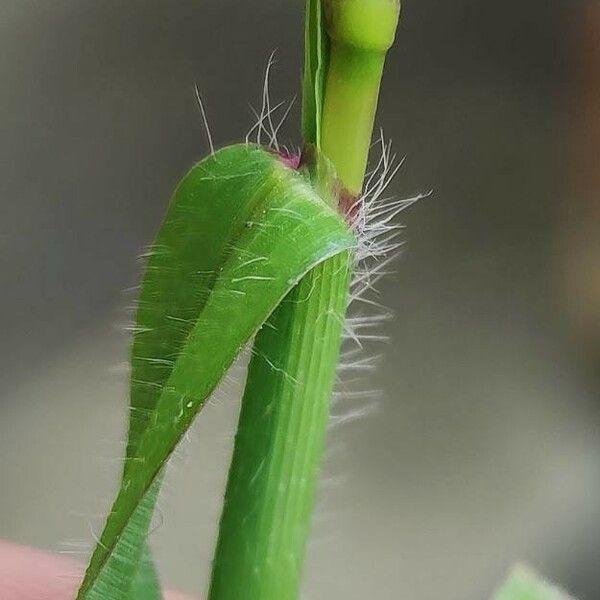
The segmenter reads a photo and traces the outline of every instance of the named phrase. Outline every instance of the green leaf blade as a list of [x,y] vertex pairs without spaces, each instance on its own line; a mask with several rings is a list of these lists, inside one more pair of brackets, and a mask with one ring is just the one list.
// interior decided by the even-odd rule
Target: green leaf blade
[[136,574],[133,580],[130,595],[131,600],[161,600],[162,597],[159,578],[154,565],[148,548],[146,547],[140,560]]
[[128,456],[121,487],[78,594],[78,600],[125,599],[141,558],[162,471],[166,461],[200,409],[241,350],[285,296],[308,271],[329,258],[355,247],[355,238],[341,217],[324,203],[300,175],[284,166],[275,155],[254,146],[236,145],[220,151],[195,166],[178,187],[149,258],[142,292],[132,356],[131,416]]
[[574,600],[567,593],[544,580],[529,568],[519,565],[512,570],[507,580],[494,595],[493,600]]

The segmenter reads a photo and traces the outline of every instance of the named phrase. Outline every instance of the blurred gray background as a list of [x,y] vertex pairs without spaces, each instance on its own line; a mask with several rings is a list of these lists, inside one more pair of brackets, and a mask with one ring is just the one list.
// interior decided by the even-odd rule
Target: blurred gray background
[[[406,0],[397,43],[389,58],[378,119],[407,161],[392,187],[399,196],[433,188],[436,193],[404,213],[406,247],[393,276],[381,284],[382,299],[397,315],[386,329],[392,338],[372,385],[385,391],[377,409],[358,421],[333,429],[306,573],[306,599],[480,600],[488,597],[514,561],[526,561],[583,599],[600,598],[600,435],[597,326],[592,272],[570,279],[591,241],[589,212],[564,210],[572,205],[573,119],[576,109],[578,58],[585,3],[576,1]],[[0,7],[0,307],[0,537],[54,550],[74,550],[98,528],[116,486],[124,437],[128,337],[122,330],[141,269],[135,258],[155,234],[175,181],[207,150],[192,88],[196,81],[204,96],[213,136],[220,145],[240,139],[254,120],[247,103],[259,104],[262,74],[270,51],[277,49],[278,64],[271,79],[274,98],[288,99],[298,92],[301,72],[302,1],[130,0],[2,0]],[[165,583],[201,597],[204,592],[238,406],[241,369],[202,415],[171,469],[152,541]],[[294,110],[282,138],[297,145],[298,110]]]

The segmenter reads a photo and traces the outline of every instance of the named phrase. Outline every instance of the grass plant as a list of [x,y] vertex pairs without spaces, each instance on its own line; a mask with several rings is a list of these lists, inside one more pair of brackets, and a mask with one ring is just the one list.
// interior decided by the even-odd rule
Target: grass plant
[[[212,600],[293,600],[299,597],[303,563],[342,338],[347,331],[360,344],[358,329],[371,327],[379,318],[345,321],[349,301],[360,299],[382,272],[398,242],[393,217],[412,201],[382,201],[383,191],[395,171],[389,146],[382,142],[382,157],[372,176],[364,182],[381,79],[387,50],[393,43],[400,12],[399,0],[307,0],[302,115],[302,151],[298,155],[280,152],[267,85],[256,130],[259,143],[265,137],[267,144],[244,142],[213,151],[190,170],[175,189],[164,222],[149,251],[139,299],[131,356],[129,435],[121,485],[81,585],[77,600],[153,600],[162,597],[147,545],[148,531],[166,463],[192,422],[236,358],[249,343],[252,352],[225,496],[208,598]],[[502,600],[526,600],[507,591],[497,596]]]

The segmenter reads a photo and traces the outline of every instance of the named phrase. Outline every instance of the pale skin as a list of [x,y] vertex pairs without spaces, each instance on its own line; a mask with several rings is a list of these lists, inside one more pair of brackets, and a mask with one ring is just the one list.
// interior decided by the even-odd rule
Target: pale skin
[[[10,542],[0,540],[0,598],[5,598],[13,600],[71,600],[75,597],[79,583],[83,574],[84,565],[71,558],[24,546]],[[189,597],[175,592],[165,592],[165,600],[194,600]]]

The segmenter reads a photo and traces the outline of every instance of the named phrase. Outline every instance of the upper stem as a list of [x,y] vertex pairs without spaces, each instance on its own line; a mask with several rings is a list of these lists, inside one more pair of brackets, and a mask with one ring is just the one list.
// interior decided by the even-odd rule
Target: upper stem
[[321,127],[321,149],[332,162],[342,183],[354,195],[360,195],[366,169],[380,85],[386,53],[393,42],[400,11],[399,0],[329,0],[326,6],[328,31],[331,39],[329,62],[325,88]]
[[368,158],[380,82],[384,61],[384,55],[377,52],[368,52],[359,50],[342,42],[334,42],[331,47],[330,62],[325,98],[322,127],[321,149],[334,165],[339,179],[352,194],[359,195],[361,191]]

